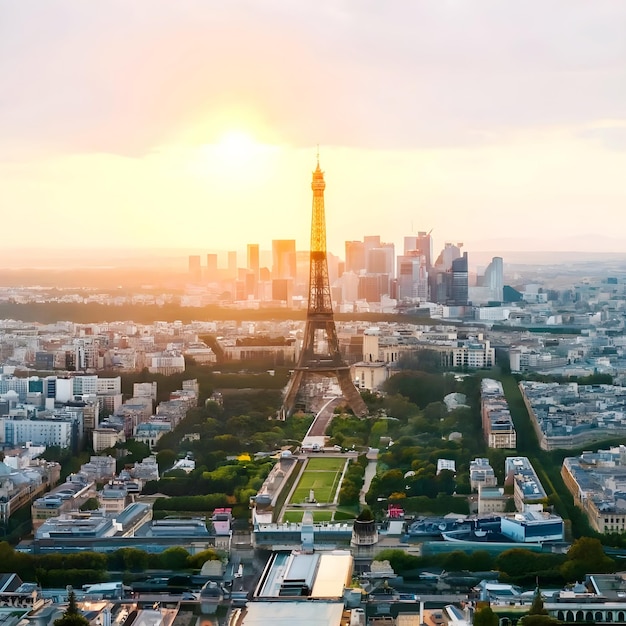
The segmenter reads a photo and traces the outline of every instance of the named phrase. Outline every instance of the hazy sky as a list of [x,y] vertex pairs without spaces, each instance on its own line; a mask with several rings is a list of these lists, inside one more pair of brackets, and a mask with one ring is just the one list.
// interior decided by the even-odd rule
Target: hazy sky
[[437,249],[446,241],[465,241],[467,250],[548,249],[626,251],[626,3],[621,0],[397,0],[316,0],[0,0],[0,201],[4,247],[43,245],[63,249],[78,247],[187,247],[201,250],[240,248],[253,241],[268,249],[272,238],[297,238],[298,247],[307,249],[311,207],[310,179],[318,143],[327,180],[326,203],[329,248],[343,257],[343,241],[376,233],[400,246],[404,234],[432,229]]

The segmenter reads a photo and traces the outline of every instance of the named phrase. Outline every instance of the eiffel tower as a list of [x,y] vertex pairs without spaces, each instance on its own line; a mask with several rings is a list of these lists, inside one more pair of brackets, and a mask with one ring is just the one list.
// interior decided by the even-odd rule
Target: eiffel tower
[[[324,198],[325,183],[323,173],[320,168],[318,155],[316,169],[313,173],[311,186],[313,193],[310,257],[309,296],[304,340],[298,363],[288,384],[281,413],[286,417],[293,413],[298,394],[312,378],[333,377],[337,379],[344,398],[354,413],[360,416],[367,415],[367,408],[350,375],[350,368],[343,359],[340,353],[333,313],[327,261]],[[318,353],[318,345],[325,335],[326,350]]]

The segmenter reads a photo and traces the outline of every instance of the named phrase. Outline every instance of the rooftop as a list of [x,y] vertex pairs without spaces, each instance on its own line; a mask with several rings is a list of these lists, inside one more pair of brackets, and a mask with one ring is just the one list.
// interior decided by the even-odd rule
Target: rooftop
[[344,608],[343,602],[326,602],[318,601],[313,605],[306,601],[294,601],[272,602],[256,601],[248,604],[245,614],[241,623],[242,626],[266,626],[271,623],[277,626],[296,624],[300,626],[340,626]]
[[268,564],[260,583],[257,594],[261,598],[305,597],[311,599],[319,599],[342,598],[345,587],[351,578],[353,564],[352,557],[348,551],[336,551],[329,553],[317,553],[307,554],[296,552],[288,553],[275,553]]

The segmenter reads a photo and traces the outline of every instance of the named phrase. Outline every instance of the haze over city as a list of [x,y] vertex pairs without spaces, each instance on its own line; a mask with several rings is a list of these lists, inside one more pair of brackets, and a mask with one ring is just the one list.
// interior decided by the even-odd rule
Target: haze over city
[[467,250],[544,250],[617,252],[624,249],[626,133],[623,105],[626,94],[626,7],[621,3],[554,0],[540,3],[423,1],[418,3],[243,1],[233,3],[144,1],[95,3],[61,0],[46,2],[0,2],[0,79],[5,97],[0,100],[0,186],[5,250],[54,249],[59,256],[86,249],[241,249],[251,240],[269,249],[271,239],[296,238],[299,249],[307,249],[310,224],[310,177],[318,143],[327,180],[326,201],[329,250],[341,255],[345,240],[375,233],[399,246],[403,236],[432,229],[436,249],[446,241],[464,241]]

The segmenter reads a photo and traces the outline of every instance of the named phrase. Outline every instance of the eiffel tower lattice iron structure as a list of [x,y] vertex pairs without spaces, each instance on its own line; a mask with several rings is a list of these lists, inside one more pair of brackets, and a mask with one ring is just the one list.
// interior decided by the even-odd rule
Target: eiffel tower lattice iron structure
[[[306,322],[303,345],[296,368],[288,384],[283,404],[282,416],[290,416],[293,412],[298,394],[309,380],[316,377],[336,377],[344,398],[354,413],[360,416],[366,415],[368,410],[350,375],[350,368],[341,357],[334,318],[328,272],[324,199],[325,182],[323,173],[320,168],[318,155],[317,166],[313,174],[311,186],[313,193],[310,257],[309,296]],[[318,352],[318,339],[325,334],[327,348],[325,352]]]

